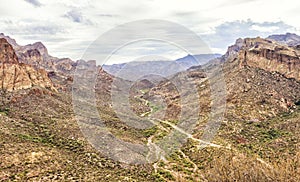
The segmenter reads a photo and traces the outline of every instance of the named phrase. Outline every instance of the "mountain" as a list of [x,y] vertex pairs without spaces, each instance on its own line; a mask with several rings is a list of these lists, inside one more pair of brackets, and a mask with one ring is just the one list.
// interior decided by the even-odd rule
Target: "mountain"
[[74,69],[75,62],[68,58],[57,58],[52,56],[48,54],[48,51],[46,47],[40,42],[36,42],[36,43],[23,46],[19,46],[16,48],[16,52],[20,60],[20,62],[34,66],[37,68],[41,68],[45,69],[49,72],[52,71],[63,74],[71,74]]
[[160,75],[163,77],[167,77],[179,72],[184,71],[193,66],[203,64],[214,58],[215,58],[221,55],[218,54],[203,54],[199,55],[188,55],[182,58],[178,59],[174,61],[146,61],[138,62],[138,61],[126,63],[109,65],[103,65],[103,69],[109,73],[124,79],[131,80],[133,81],[140,77],[140,75]]
[[260,68],[267,71],[272,72],[277,72],[283,75],[288,78],[293,78],[299,81],[300,79],[300,60],[299,56],[300,54],[300,50],[298,47],[286,46],[280,44],[276,42],[273,42],[269,40],[260,38],[247,38],[243,40],[238,39],[235,45],[229,47],[228,51],[223,59],[231,59],[232,56],[239,61],[240,66],[247,65],[256,68]]
[[[168,80],[162,82],[150,90],[148,97],[150,98],[156,95],[162,95],[169,103],[169,108],[174,108],[181,109],[178,106],[178,99],[181,96],[173,90],[182,85],[171,87],[173,81],[175,83],[185,84],[185,82],[178,82],[185,76],[192,83],[198,84],[202,90],[198,93],[204,96],[201,100],[203,108],[209,106],[208,99],[206,94],[209,93],[210,86],[208,81],[212,82],[216,78],[207,76],[208,73],[215,69],[215,64],[221,65],[226,83],[227,91],[227,104],[228,110],[227,114],[232,113],[234,118],[240,120],[251,120],[255,119],[264,120],[268,118],[273,117],[282,112],[288,112],[293,110],[300,99],[300,61],[297,47],[290,47],[279,44],[266,39],[258,38],[246,38],[244,39],[237,39],[236,43],[228,48],[228,52],[220,58],[201,66],[196,66],[180,74],[176,74]],[[177,114],[181,111],[172,109],[170,111],[171,116],[164,119],[176,120]],[[238,113],[238,108],[242,110]]]
[[[299,150],[300,138],[299,128],[300,108],[299,55],[298,46],[289,46],[271,39],[253,38],[237,39],[235,44],[230,46],[225,54],[200,66],[196,65],[173,74],[167,72],[167,68],[173,70],[173,65],[183,64],[191,62],[191,56],[167,63],[161,61],[143,63],[145,68],[134,62],[128,65],[128,75],[132,74],[137,78],[142,74],[154,72],[155,68],[169,76],[165,80],[154,74],[141,78],[135,82],[122,79],[108,73],[93,61],[61,59],[51,57],[42,42],[21,46],[12,39],[6,36],[0,40],[0,78],[2,91],[9,91],[9,96],[3,94],[1,100],[9,99],[0,110],[0,180],[7,181],[275,181],[300,181],[300,154]],[[119,72],[127,69],[125,65],[116,65],[114,71]],[[143,164],[136,163],[144,158],[148,161]],[[144,128],[140,127],[147,123],[152,124]],[[94,78],[93,72],[98,75]]]
[[19,62],[28,65],[30,65],[37,70],[42,69],[47,71],[50,78],[57,89],[64,90],[71,90],[70,86],[72,81],[72,75],[75,69],[76,64],[77,63],[68,58],[57,58],[49,55],[48,51],[46,47],[43,43],[39,42],[34,43],[23,46],[19,45],[15,40],[8,36],[6,36],[1,32],[0,37],[6,39],[12,46],[15,51],[18,58]]
[[[299,157],[299,152],[290,152],[298,150],[299,138],[299,132],[293,126],[299,125],[300,111],[299,103],[300,99],[299,60],[297,47],[291,47],[260,38],[237,39],[234,45],[228,47],[228,51],[220,58],[201,66],[197,66],[175,75],[151,88],[143,97],[152,109],[151,118],[160,122],[159,127],[164,127],[167,122],[162,121],[169,121],[168,126],[176,129],[172,124],[179,126],[182,130],[191,132],[190,141],[182,147],[176,155],[172,155],[161,161],[163,167],[157,167],[157,170],[167,171],[174,166],[195,172],[190,174],[180,171],[172,173],[175,179],[187,180],[191,178],[195,180],[199,178],[195,174],[203,174],[202,180],[213,181],[249,181],[247,177],[240,176],[240,174],[247,174],[255,181],[267,181],[272,178],[280,178],[279,181],[298,181],[297,173],[281,169],[283,167],[276,167],[280,162],[280,166],[286,166],[300,165],[297,159],[293,164],[282,159],[283,155],[289,160]],[[193,122],[189,121],[189,125],[184,125],[185,122],[193,119],[184,117],[196,114],[194,102],[193,92],[186,87],[186,83],[197,85],[200,109],[199,114],[201,119],[191,128]],[[226,95],[226,111],[221,122],[209,122],[208,118],[215,116],[216,121],[221,115],[217,112],[212,113],[213,103],[222,101],[222,93]],[[204,140],[214,132],[214,127],[218,127],[218,123],[220,127],[213,141],[223,146],[209,147],[203,150],[199,150],[199,144],[193,137]],[[213,85],[223,80],[216,71],[217,65],[221,67],[226,85],[219,84],[219,88]],[[196,167],[186,168],[181,160],[182,155],[189,159]],[[158,129],[152,136],[154,141],[166,132],[162,129]],[[221,166],[224,171],[214,170],[209,166]],[[273,173],[273,168],[282,174],[290,174],[284,177]],[[220,90],[215,93],[216,98],[212,98],[212,88]],[[222,112],[222,104],[215,104],[216,109]],[[160,97],[167,106],[162,107]],[[227,172],[233,175],[226,179]],[[180,118],[184,120],[178,124]],[[224,86],[226,91],[220,89]],[[227,146],[230,151],[225,151]],[[210,163],[205,159],[210,158]]]
[[41,42],[37,42],[23,46],[19,45],[16,41],[8,36],[6,36],[2,33],[1,32],[0,37],[1,38],[3,38],[7,40],[13,47],[19,59],[19,62],[32,65],[33,66],[37,68],[42,68],[47,70],[48,71],[52,71],[64,73],[68,73],[71,72],[71,67],[74,63],[71,59],[65,58],[57,58],[50,55],[49,54],[47,49],[43,43]]
[[6,39],[0,38],[0,80],[1,89],[8,91],[18,90],[30,88],[36,86],[42,87],[43,88],[54,89],[53,85],[47,74],[46,70],[41,69],[35,70],[32,66],[20,63],[19,62],[16,54],[12,46],[8,43]]
[[[252,38],[238,39],[235,45],[229,47],[227,52],[223,58],[224,64],[224,68],[225,76],[228,80],[227,84],[228,92],[238,96],[238,102],[244,104],[251,101],[253,107],[255,102],[258,104],[260,99],[264,105],[268,105],[266,111],[270,112],[269,115],[274,115],[274,113],[278,113],[288,111],[294,107],[296,102],[300,99],[300,76],[299,78],[300,61],[297,47],[285,46],[267,39],[263,39],[258,37],[259,38]],[[250,108],[251,112],[255,110],[255,108]],[[263,115],[263,111],[257,112]],[[259,105],[255,106],[258,110]],[[243,99],[249,99],[247,101]]]
[[287,45],[290,46],[295,46],[300,45],[300,36],[297,35],[292,33],[287,33],[285,34],[271,35],[266,38],[272,40],[279,42],[277,43],[282,43]]
[[[129,173],[131,173],[130,177],[139,181],[152,181],[155,179],[151,175],[151,169],[146,165],[143,167],[125,165],[112,160],[101,154],[86,140],[77,122],[73,108],[72,93],[70,89],[58,89],[62,85],[71,83],[64,83],[61,79],[61,70],[51,69],[44,63],[38,64],[39,68],[45,66],[47,69],[40,69],[30,64],[35,64],[35,58],[28,58],[29,64],[19,62],[18,57],[13,48],[6,39],[0,39],[0,80],[2,85],[0,99],[0,156],[1,160],[0,167],[0,181],[54,181],[61,180],[74,181],[78,180],[89,181],[121,181],[127,178]],[[108,122],[110,128],[115,131],[126,129],[126,125],[114,119],[114,115],[109,106],[110,87],[113,77],[95,65],[95,61],[89,61],[79,60],[72,63],[72,67],[77,64],[81,66],[87,67],[98,71],[99,79],[96,86],[98,103],[102,112],[105,111],[101,116]],[[127,128],[124,133],[131,138],[137,137],[132,130]],[[43,53],[38,50],[39,45],[36,49],[31,47],[29,50],[37,50],[38,56],[43,61],[47,61],[42,58]],[[73,82],[73,76],[71,73],[69,82]],[[47,89],[48,86],[54,86],[54,89]],[[53,65],[58,65],[55,61]],[[141,172],[145,175],[140,176]],[[52,80],[46,75],[48,74]],[[5,91],[5,95],[1,93]],[[92,175],[85,175],[88,173]]]
[[7,40],[9,44],[16,48],[20,46],[16,43],[16,40],[10,37],[5,35],[4,33],[0,33],[0,38],[3,38]]
[[191,67],[194,66],[202,65],[206,63],[215,58],[221,57],[223,55],[219,54],[209,54],[191,55],[190,54],[182,58],[177,59],[175,62],[186,69]]

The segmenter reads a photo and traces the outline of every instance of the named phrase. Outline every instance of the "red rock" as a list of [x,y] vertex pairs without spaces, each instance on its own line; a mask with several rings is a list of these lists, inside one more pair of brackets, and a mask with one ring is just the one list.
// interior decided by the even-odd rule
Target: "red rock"
[[18,59],[16,55],[12,46],[8,43],[6,39],[0,37],[0,64],[1,62],[0,69],[0,87],[5,90],[10,91],[25,89],[30,88],[34,86],[38,86],[43,88],[47,88],[55,90],[51,81],[47,75],[47,71],[40,69],[36,69],[30,65],[23,64],[18,62]]

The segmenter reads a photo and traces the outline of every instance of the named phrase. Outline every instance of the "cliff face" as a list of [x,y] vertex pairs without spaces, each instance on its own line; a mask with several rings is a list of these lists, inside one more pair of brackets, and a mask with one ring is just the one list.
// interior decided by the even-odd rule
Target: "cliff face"
[[[240,62],[240,66],[247,65],[251,67],[264,69],[266,71],[273,72],[277,72],[288,78],[293,78],[300,81],[300,49],[296,46],[297,47],[286,46],[270,40],[259,38],[247,38],[245,39],[239,39],[235,45],[229,47],[228,51],[226,54],[226,59],[236,59]],[[234,54],[236,56],[229,57]]]
[[21,63],[29,64],[39,69],[44,69],[49,72],[56,72],[62,74],[67,75],[71,74],[74,70],[74,66],[75,62],[74,62],[70,59],[66,58],[62,58],[62,59],[54,57],[48,54],[48,50],[47,49],[41,42],[36,42],[38,43],[31,44],[24,46],[20,46],[16,49],[16,53]]
[[77,63],[68,58],[57,58],[50,55],[49,54],[47,49],[43,43],[39,42],[34,43],[23,46],[19,45],[15,40],[10,37],[0,33],[0,38],[6,39],[9,44],[11,44],[19,63],[23,63],[27,65],[31,65],[35,70],[44,70],[49,73],[47,74],[53,83],[54,87],[59,90],[71,90],[70,86],[72,82],[72,76],[75,69],[76,64]]
[[18,62],[18,59],[16,55],[12,46],[8,43],[6,39],[0,38],[0,86],[2,90],[11,91],[30,88],[34,86],[38,86],[44,88],[54,89],[51,81],[47,75],[47,71],[40,69],[36,69],[30,65],[23,64]]
[[23,63],[31,65],[38,69],[44,69],[49,72],[55,72],[59,74],[64,74],[62,75],[66,76],[70,74],[74,71],[76,63],[74,62],[70,59],[66,58],[62,58],[62,59],[54,57],[50,55],[49,54],[47,49],[43,43],[39,42],[34,43],[23,46],[17,44],[16,41],[8,36],[3,35],[5,34],[0,33],[0,38],[6,39],[9,44],[11,44],[16,53],[17,56],[20,63]]
[[14,64],[18,63],[18,59],[11,45],[4,39],[0,39],[0,63],[13,64]]

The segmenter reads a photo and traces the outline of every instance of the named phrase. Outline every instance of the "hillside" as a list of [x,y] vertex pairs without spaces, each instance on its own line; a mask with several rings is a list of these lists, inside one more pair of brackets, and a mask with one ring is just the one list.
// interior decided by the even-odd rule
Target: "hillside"
[[[285,47],[280,44],[259,38],[237,40],[236,44],[229,47],[227,53],[220,59],[200,67],[195,67],[182,74],[178,74],[169,80],[164,81],[148,91],[143,97],[149,101],[149,106],[153,112],[149,117],[158,121],[160,127],[154,132],[154,137],[160,139],[168,134],[170,128],[176,129],[172,124],[178,124],[186,131],[190,131],[194,138],[190,137],[189,142],[176,152],[157,163],[163,165],[156,168],[164,173],[169,173],[176,179],[187,180],[232,181],[249,181],[271,181],[275,179],[279,181],[299,181],[299,175],[299,147],[298,132],[296,128],[299,124],[299,114],[300,84],[298,75],[299,63],[296,47]],[[205,140],[207,136],[207,129],[214,129],[207,126],[212,107],[211,102],[212,86],[218,76],[207,76],[215,69],[215,64],[222,66],[227,89],[226,98],[226,112],[221,123],[214,122],[215,127],[221,126],[212,143],[205,144],[209,146],[202,150],[197,149],[199,145],[196,139]],[[194,129],[184,125],[185,117],[182,121],[182,115],[185,107],[184,102],[189,105],[194,102],[188,89],[184,89],[185,82],[178,82],[178,80],[188,80],[195,83],[199,88],[200,118]],[[160,110],[162,101],[157,100],[157,95],[162,96],[166,110]],[[190,171],[182,164],[185,160],[190,166]]]
[[[288,46],[274,40],[258,38],[238,39],[234,45],[228,47],[226,54],[203,65],[193,67],[163,79],[152,75],[133,82],[124,80],[108,73],[93,61],[58,59],[48,55],[46,47],[39,43],[20,47],[12,38],[0,39],[0,57],[2,69],[5,73],[1,78],[2,84],[6,79],[8,70],[21,70],[22,82],[13,81],[7,90],[9,98],[0,112],[0,181],[7,181],[296,181],[300,180],[299,126],[300,110],[299,51],[298,46]],[[220,83],[219,87],[215,87],[214,83]],[[8,71],[14,75],[19,72]]]

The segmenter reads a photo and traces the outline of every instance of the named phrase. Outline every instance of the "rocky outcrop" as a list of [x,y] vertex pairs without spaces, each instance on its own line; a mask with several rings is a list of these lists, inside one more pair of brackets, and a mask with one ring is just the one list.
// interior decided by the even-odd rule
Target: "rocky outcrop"
[[9,64],[14,64],[18,63],[18,60],[16,55],[11,45],[4,39],[0,39],[0,61],[3,65],[4,63]]
[[3,34],[4,33],[0,33],[0,38],[2,38],[6,39],[9,44],[13,46],[13,48],[17,48],[20,46],[16,43],[15,39],[12,38]]
[[[300,68],[299,49],[297,47],[293,47],[268,39],[258,38],[252,38],[238,39],[235,44],[229,47],[227,52],[222,58],[222,64],[225,80],[226,78],[228,116],[235,118],[241,118],[245,120],[256,118],[256,119],[263,120],[269,117],[272,117],[281,112],[292,112],[295,108],[295,102],[299,100],[300,86]],[[251,116],[248,118],[243,116]],[[239,112],[237,108],[241,109]]]
[[296,47],[291,47],[280,44],[274,41],[269,40],[260,38],[248,38],[244,39],[238,39],[235,45],[229,47],[227,52],[224,57],[224,60],[231,61],[237,60],[240,62],[240,66],[245,66],[245,65],[257,68],[263,69],[270,72],[277,72],[283,75],[288,78],[293,78],[300,81],[300,50]]
[[44,88],[54,89],[51,81],[47,75],[47,71],[40,69],[35,69],[33,66],[24,64],[25,63],[19,63],[16,55],[13,48],[6,39],[0,38],[0,64],[1,62],[0,69],[0,86],[2,90],[11,91],[30,88],[34,86],[38,86]]
[[31,49],[33,50],[28,50],[24,52],[20,53],[19,54],[18,56],[21,61],[22,59],[22,63],[28,64],[33,66],[37,68],[39,68],[43,61],[43,59],[40,53],[37,49]]
[[36,42],[38,43],[31,44],[24,46],[20,46],[20,48],[16,51],[20,62],[22,63],[29,64],[39,69],[44,69],[49,72],[56,72],[60,74],[64,74],[65,76],[69,75],[74,71],[76,63],[71,60],[72,59],[66,58],[57,58],[52,56],[48,54],[48,50],[47,49],[41,42]]
[[[192,67],[186,73],[188,80],[198,85],[199,97],[199,101],[201,108],[200,115],[207,115],[211,112],[211,108],[212,89],[212,83],[219,80],[218,74],[212,74],[212,77],[206,77],[209,73],[213,73],[217,63],[222,66],[222,72],[226,85],[226,118],[231,121],[250,121],[262,121],[274,117],[283,112],[293,112],[297,109],[296,105],[299,105],[300,91],[300,74],[299,47],[290,47],[272,40],[257,38],[247,38],[245,39],[238,39],[235,44],[229,47],[227,52],[222,58],[211,61],[205,65]],[[166,105],[165,115],[165,119],[174,120],[178,119],[180,115],[180,111],[182,104],[179,100],[184,97],[176,91],[180,86],[172,87],[172,82],[180,77],[180,73],[172,78],[152,88],[149,95],[149,100],[155,100],[155,96],[159,95],[163,98]]]
[[49,55],[48,51],[46,47],[43,43],[39,42],[34,43],[23,46],[19,45],[15,40],[8,36],[6,36],[2,33],[0,33],[0,38],[6,39],[8,43],[12,45],[13,49],[14,49],[19,62],[28,65],[30,65],[37,71],[42,69],[48,72],[48,76],[52,81],[55,88],[62,91],[69,90],[71,89],[72,77],[77,63],[68,58],[57,58]]
[[23,63],[31,65],[38,69],[44,69],[49,72],[56,72],[60,74],[65,74],[69,75],[74,71],[76,63],[70,59],[68,58],[57,58],[50,55],[49,55],[48,51],[46,47],[43,43],[39,42],[34,43],[23,46],[17,44],[15,40],[1,33],[0,38],[3,38],[7,40],[13,47],[20,63]]
[[38,87],[53,89],[53,87],[51,81],[48,77],[46,71],[42,70],[35,70],[32,66],[21,64],[2,64],[0,67],[0,80],[1,88],[6,90],[9,91],[17,90],[26,89],[30,88],[34,86],[40,86]]

